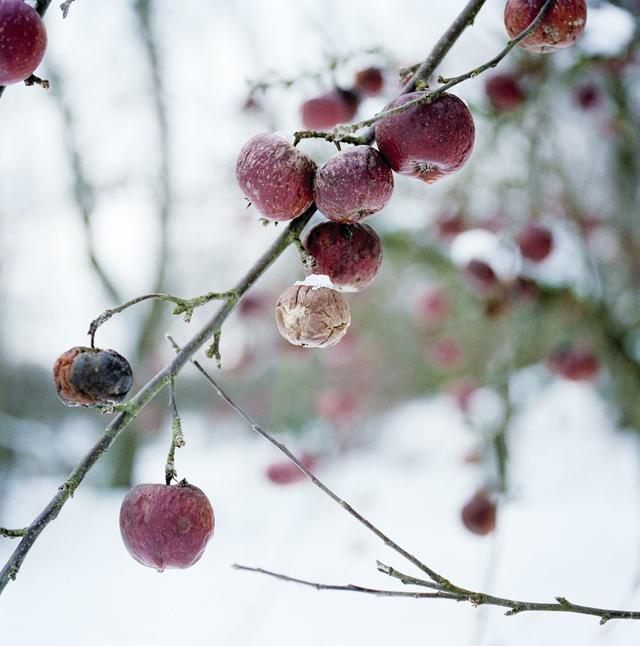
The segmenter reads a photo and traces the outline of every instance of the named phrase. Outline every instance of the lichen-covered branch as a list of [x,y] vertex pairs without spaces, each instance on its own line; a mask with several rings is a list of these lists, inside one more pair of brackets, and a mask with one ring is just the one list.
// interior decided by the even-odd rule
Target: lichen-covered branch
[[170,393],[170,405],[172,417],[172,437],[165,467],[165,480],[167,485],[170,485],[172,481],[178,480],[177,471],[175,467],[175,455],[176,449],[184,447],[185,443],[182,428],[182,421],[178,411],[175,392],[175,376],[172,376],[169,383]]
[[120,313],[133,306],[147,300],[155,300],[175,303],[175,307],[172,313],[175,315],[184,315],[185,321],[189,323],[195,309],[209,303],[214,300],[238,300],[238,295],[233,289],[226,292],[210,292],[206,294],[189,299],[187,299],[169,294],[159,293],[154,293],[142,295],[134,298],[117,307],[106,310],[91,322],[88,333],[91,339],[91,347],[94,347],[95,335],[99,327],[108,321],[116,314]]

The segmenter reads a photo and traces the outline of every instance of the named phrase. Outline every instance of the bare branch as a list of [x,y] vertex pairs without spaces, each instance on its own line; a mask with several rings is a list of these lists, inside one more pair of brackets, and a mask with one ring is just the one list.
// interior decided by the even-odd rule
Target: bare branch
[[261,568],[250,567],[234,563],[233,568],[242,571],[263,574],[283,581],[295,583],[310,587],[319,590],[344,591],[362,593],[380,597],[430,598],[457,599],[456,595],[446,592],[417,592],[386,590],[369,588],[351,584],[344,585],[328,584],[319,583],[292,577]]

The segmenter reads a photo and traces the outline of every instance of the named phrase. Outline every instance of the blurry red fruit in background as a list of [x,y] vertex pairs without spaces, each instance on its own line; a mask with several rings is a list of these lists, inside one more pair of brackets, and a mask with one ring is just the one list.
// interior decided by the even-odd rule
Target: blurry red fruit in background
[[496,523],[496,505],[484,491],[478,491],[463,507],[461,513],[463,523],[468,530],[475,534],[484,536],[490,533],[495,529]]

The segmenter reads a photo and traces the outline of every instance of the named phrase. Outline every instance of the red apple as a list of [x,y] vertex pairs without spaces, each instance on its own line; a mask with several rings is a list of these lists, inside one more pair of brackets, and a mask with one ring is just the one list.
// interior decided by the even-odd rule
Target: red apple
[[[379,149],[396,172],[412,176],[428,183],[432,183],[439,179],[460,169],[468,159],[472,151],[475,138],[475,128],[472,116],[464,102],[452,94],[442,93],[435,101],[417,104],[400,113],[384,118],[376,125],[375,132]],[[426,92],[413,92],[399,97],[389,104],[388,109],[400,106],[424,96]]]
[[382,262],[382,248],[380,239],[374,229],[365,224],[341,224],[334,222],[324,222],[312,228],[305,241],[305,247],[317,262],[312,273],[328,275],[334,285],[356,290],[364,289],[374,278]]
[[[536,53],[548,53],[571,45],[578,39],[585,27],[587,15],[587,9],[586,0],[555,0],[534,32],[528,36],[520,43],[520,47]],[[514,38],[522,32],[533,22],[547,0],[507,0],[504,15],[505,26],[510,38]]]
[[200,489],[192,485],[182,483],[178,485],[150,484],[142,484],[135,487],[129,492],[123,501],[120,513],[120,529],[125,546],[134,559],[146,566],[154,568],[161,572],[167,568],[188,568],[200,559],[214,530],[214,513],[208,498]]
[[382,209],[388,202],[393,192],[394,183],[391,169],[386,161],[378,151],[370,146],[359,145],[339,153],[317,169],[314,182],[314,196],[317,209],[330,219],[337,222],[352,223],[366,219]]
[[22,0],[0,0],[0,85],[6,85],[23,81],[31,75],[41,62],[47,45],[47,33],[42,19],[33,7]]
[[236,178],[242,191],[260,213],[265,217],[277,221],[290,220],[302,214],[313,202],[313,180],[316,168],[315,163],[304,153],[279,136],[269,133],[253,136],[241,149],[236,166]]

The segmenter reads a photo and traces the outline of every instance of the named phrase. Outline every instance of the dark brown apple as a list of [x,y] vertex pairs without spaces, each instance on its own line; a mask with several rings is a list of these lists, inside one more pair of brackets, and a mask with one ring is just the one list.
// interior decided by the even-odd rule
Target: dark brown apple
[[363,289],[373,280],[381,264],[383,255],[381,241],[374,229],[365,224],[342,224],[334,222],[323,222],[312,228],[305,241],[305,247],[316,261],[313,273],[328,276],[334,285],[355,290]]

